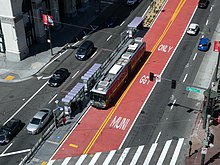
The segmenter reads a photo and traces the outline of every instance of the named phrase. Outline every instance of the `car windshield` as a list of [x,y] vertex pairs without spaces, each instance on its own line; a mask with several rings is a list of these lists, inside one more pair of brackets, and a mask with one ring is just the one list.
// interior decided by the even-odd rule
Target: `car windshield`
[[0,130],[0,136],[3,135],[5,135],[6,131],[7,130],[1,129]]
[[86,49],[82,48],[79,48],[78,51],[79,53],[83,53],[86,52]]
[[56,74],[54,73],[52,77],[56,79],[59,79],[60,78],[60,74]]
[[37,118],[33,118],[30,123],[32,124],[39,125],[40,121],[41,120]]

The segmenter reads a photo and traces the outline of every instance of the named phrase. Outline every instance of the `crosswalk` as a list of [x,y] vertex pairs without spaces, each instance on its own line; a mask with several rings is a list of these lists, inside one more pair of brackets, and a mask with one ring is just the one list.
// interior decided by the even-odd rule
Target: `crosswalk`
[[136,147],[130,147],[118,150],[113,150],[109,152],[98,152],[94,154],[88,154],[82,155],[78,157],[68,157],[64,159],[55,160],[51,160],[46,164],[49,165],[103,165],[156,165],[173,165],[177,164],[178,158],[180,154],[182,147],[184,143],[184,138],[179,138],[177,139],[173,139],[165,141],[167,142],[158,143],[154,143],[149,147],[143,145]]

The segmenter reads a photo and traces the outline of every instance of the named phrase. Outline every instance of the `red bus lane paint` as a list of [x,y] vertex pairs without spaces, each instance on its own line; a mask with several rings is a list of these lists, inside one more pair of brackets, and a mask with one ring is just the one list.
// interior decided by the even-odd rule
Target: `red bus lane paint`
[[[93,145],[88,153],[94,153],[100,151],[102,151],[104,147],[106,151],[111,150],[118,149],[130,128],[135,120],[136,116],[139,114],[141,107],[145,100],[147,96],[151,91],[155,83],[153,82],[145,83],[140,83],[140,80],[143,79],[143,76],[147,77],[149,74],[149,72],[153,70],[153,72],[160,75],[167,63],[170,59],[176,47],[184,32],[189,20],[190,20],[191,16],[195,9],[197,4],[192,5],[191,3],[186,3],[182,7],[181,12],[176,16],[175,22],[172,22],[163,39],[158,45],[147,63],[143,68],[130,88],[117,108],[117,110],[109,121],[106,127],[96,141],[97,142]],[[116,115],[118,120],[113,127],[112,123],[115,119]],[[158,49],[159,45],[163,45],[163,49]],[[107,143],[105,139],[111,139]],[[152,32],[156,33],[152,28]],[[187,11],[188,15],[184,13]]]
[[[63,143],[55,154],[51,159],[59,159],[71,156],[75,156],[83,154],[108,151],[114,149],[118,149],[140,111],[142,105],[155,83],[147,81],[148,74],[151,71],[159,75],[169,60],[186,27],[191,16],[197,5],[195,1],[191,0],[185,1],[183,6],[179,5],[178,0],[173,0],[172,3],[168,2],[164,8],[165,12],[158,17],[158,19],[145,37],[145,42],[149,45],[146,50],[152,50],[153,53],[147,63],[135,78],[132,83],[120,99],[116,106],[111,109],[100,111],[92,107],[76,128]],[[171,15],[165,19],[160,19],[161,16],[165,16],[166,12]],[[180,12],[177,14],[173,13],[175,8],[179,8]],[[69,146],[72,144],[79,146],[77,148]],[[163,49],[157,49],[162,44]],[[154,34],[159,37],[153,38]],[[152,38],[157,40],[151,42]],[[168,21],[171,19],[176,22]],[[160,29],[156,26],[160,25]],[[169,13],[172,9],[173,12]],[[183,4],[183,1],[179,2]]]

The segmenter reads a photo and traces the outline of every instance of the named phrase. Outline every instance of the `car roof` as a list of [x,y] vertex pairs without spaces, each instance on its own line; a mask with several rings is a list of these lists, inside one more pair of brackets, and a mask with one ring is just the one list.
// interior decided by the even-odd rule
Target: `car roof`
[[191,23],[189,27],[190,28],[195,29],[197,25],[198,26],[199,25],[195,23]]
[[22,121],[19,119],[15,119],[13,118],[7,122],[3,127],[7,127],[10,128],[16,123]]
[[200,41],[200,43],[205,43],[209,41],[209,39],[207,38],[201,38]]
[[92,44],[93,44],[93,42],[89,40],[87,40],[79,47],[87,47]]
[[40,111],[36,113],[33,118],[36,118],[41,119],[45,114],[49,114],[48,113],[44,111]]

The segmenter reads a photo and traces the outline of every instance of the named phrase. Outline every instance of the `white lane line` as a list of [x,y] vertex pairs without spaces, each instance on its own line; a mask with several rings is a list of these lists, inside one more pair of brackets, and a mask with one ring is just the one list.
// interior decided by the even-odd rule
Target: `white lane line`
[[25,150],[17,151],[4,154],[1,154],[0,157],[10,156],[13,155],[22,153],[27,152],[28,152],[32,149],[27,149]]
[[188,75],[188,74],[186,74],[183,80],[184,83],[186,79]]
[[1,155],[5,153],[11,146],[13,143],[10,143],[7,148],[3,151]]
[[144,165],[149,165],[151,159],[155,151],[158,144],[159,143],[153,143],[151,147],[145,160],[143,164]]
[[207,26],[209,21],[209,20],[207,20],[206,23]]
[[161,154],[157,163],[157,165],[163,165],[163,162],[167,153],[172,141],[173,140],[169,140],[166,142]]
[[53,76],[51,74],[50,76],[44,77],[42,77],[43,80],[48,79]]
[[66,158],[65,158],[61,165],[67,165],[69,161],[70,161],[72,157],[68,157]]
[[49,104],[55,99],[58,94],[54,95],[53,98],[47,103]]
[[137,163],[138,159],[140,156],[144,147],[144,145],[140,146],[139,146],[130,164],[131,165],[135,165]]
[[78,70],[72,77],[72,80],[79,72]]
[[90,165],[95,165],[96,162],[101,154],[101,152],[99,152],[95,154],[89,164]]
[[56,161],[55,160],[51,160],[45,165],[54,165],[52,164]]
[[112,36],[111,34],[107,39],[106,41],[108,41]]
[[97,54],[97,50],[96,52],[89,58],[92,58]]
[[117,163],[116,165],[122,165],[130,149],[131,148],[125,148]]
[[175,99],[172,104],[170,109],[172,110],[176,101],[176,99]]
[[83,156],[82,154],[78,160],[75,165],[81,165],[85,158],[86,158],[87,154],[84,154]]
[[180,152],[182,145],[184,141],[184,138],[180,138],[178,141],[178,142],[173,155],[171,160],[170,165],[175,165]]
[[71,46],[74,46],[80,42],[78,41]]
[[193,58],[193,62],[196,58],[197,56],[197,54],[196,52]]
[[121,26],[126,22],[124,21],[119,25]]
[[213,8],[211,5],[210,12],[211,12]]
[[158,141],[161,134],[161,131],[160,131],[154,143],[158,143],[156,142]]
[[108,165],[113,157],[116,151],[117,150],[112,150],[112,152],[111,150],[103,163],[103,165]]
[[42,85],[41,88],[40,88],[25,102],[11,117],[2,125],[4,125],[10,120],[18,113],[33,99],[41,90],[42,89],[46,86],[48,82],[44,82],[46,83]]

